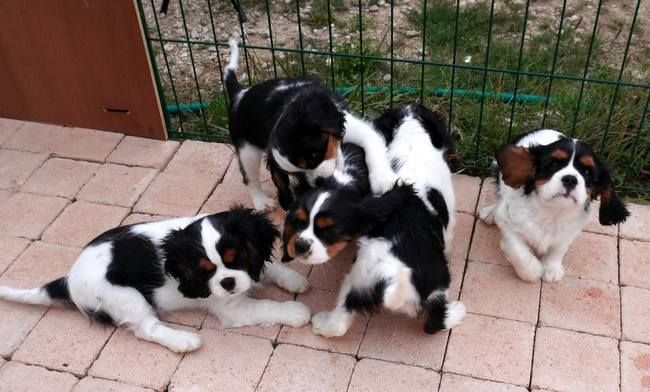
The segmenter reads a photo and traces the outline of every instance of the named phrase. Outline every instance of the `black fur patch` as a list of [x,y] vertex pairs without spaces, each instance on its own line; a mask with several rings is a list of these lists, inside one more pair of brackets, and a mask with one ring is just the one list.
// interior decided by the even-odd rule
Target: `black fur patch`
[[108,231],[106,237],[111,237],[112,250],[112,261],[107,270],[106,278],[111,284],[136,288],[150,304],[155,305],[153,299],[153,291],[165,283],[165,277],[163,273],[159,255],[155,244],[145,236],[131,233],[129,225]]
[[388,284],[385,280],[378,280],[374,286],[366,289],[353,288],[348,294],[345,301],[345,306],[347,310],[369,313],[379,308],[382,304],[385,290]]
[[445,321],[447,310],[447,301],[444,295],[440,295],[432,298],[428,301],[426,301],[424,305],[426,316],[426,320],[424,326],[425,333],[429,334],[433,334],[436,332],[445,328]]
[[427,193],[427,199],[431,204],[433,208],[437,211],[438,215],[441,220],[444,227],[446,228],[449,222],[449,213],[443,195],[436,189],[430,188]]
[[50,298],[61,301],[67,302],[71,301],[66,278],[63,277],[50,282],[43,286]]
[[90,320],[98,322],[102,324],[113,325],[117,325],[109,314],[101,310],[96,310],[85,308],[83,312]]

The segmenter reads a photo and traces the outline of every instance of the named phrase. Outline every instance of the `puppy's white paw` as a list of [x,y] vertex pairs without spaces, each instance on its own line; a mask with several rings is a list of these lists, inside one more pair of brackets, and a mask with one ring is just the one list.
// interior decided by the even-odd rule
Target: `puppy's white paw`
[[537,261],[529,263],[526,267],[514,267],[516,273],[522,280],[530,282],[538,282],[542,277],[544,273],[544,268],[540,262]]
[[312,322],[312,332],[315,334],[327,337],[336,337],[343,336],[347,331],[349,327],[345,321],[335,315],[333,312],[324,311],[318,313],[312,317],[311,324]]
[[495,221],[494,215],[495,205],[491,205],[483,208],[479,211],[479,218],[485,223],[489,225],[494,225]]
[[259,194],[261,195],[256,195],[252,197],[254,206],[256,210],[263,211],[269,211],[275,209],[278,205],[277,201],[271,198],[264,194]]
[[551,283],[560,281],[564,276],[565,272],[563,266],[560,264],[548,264],[544,266],[543,281]]
[[202,343],[201,339],[199,335],[194,333],[178,330],[174,330],[169,333],[161,343],[167,347],[171,350],[178,353],[189,352],[193,351],[199,348]]
[[282,324],[290,326],[296,328],[301,327],[305,325],[309,322],[311,316],[311,312],[309,308],[303,304],[299,302],[295,301],[288,301],[283,304],[282,316]]
[[450,329],[460,324],[464,318],[466,314],[466,310],[465,305],[459,301],[455,301],[448,304],[445,318],[444,322],[445,326],[445,329]]
[[374,195],[382,195],[392,189],[399,177],[392,171],[388,172],[382,171],[383,172],[374,173],[369,176],[369,181],[371,186],[371,190]]
[[306,292],[309,288],[309,281],[302,275],[296,271],[290,268],[285,268],[281,276],[277,278],[275,283],[280,287],[291,293],[302,293]]

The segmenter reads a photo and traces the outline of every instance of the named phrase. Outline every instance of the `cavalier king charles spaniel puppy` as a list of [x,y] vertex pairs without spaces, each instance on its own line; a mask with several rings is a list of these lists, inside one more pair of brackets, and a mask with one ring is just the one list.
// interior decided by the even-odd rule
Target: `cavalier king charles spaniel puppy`
[[369,178],[373,193],[382,194],[393,186],[396,179],[386,158],[386,145],[381,135],[375,131],[371,124],[355,116],[348,108],[342,98],[328,89],[317,79],[306,77],[275,79],[263,82],[248,88],[242,87],[237,79],[236,72],[239,57],[237,43],[234,38],[230,40],[230,60],[224,71],[224,84],[230,101],[229,128],[232,141],[235,147],[243,180],[248,189],[256,209],[275,208],[276,202],[265,194],[261,187],[259,176],[260,166],[263,154],[267,151],[267,162],[274,183],[278,190],[278,198],[282,209],[288,209],[295,199],[295,183],[314,185],[318,179],[330,177],[342,168],[341,141],[353,143],[363,148],[370,173]]
[[315,314],[311,321],[314,333],[329,337],[344,335],[350,327],[356,312],[369,312],[383,307],[413,317],[423,313],[425,317],[424,331],[430,334],[459,325],[465,314],[465,306],[459,302],[450,302],[447,297],[450,278],[447,260],[454,224],[454,207],[455,201],[450,172],[446,159],[453,150],[453,143],[442,118],[419,104],[409,104],[387,111],[374,122],[389,143],[388,156],[398,176],[398,185],[378,198],[360,194],[354,190],[330,185],[309,191],[301,197],[287,215],[283,237],[287,258],[295,258],[306,264],[321,264],[331,259],[352,241],[358,243],[358,252],[352,268],[343,281],[335,309]]
[[497,224],[501,233],[500,246],[519,277],[523,280],[533,282],[542,279],[547,282],[558,282],[564,275],[562,260],[570,245],[588,222],[592,199],[600,198],[599,220],[602,225],[611,225],[623,222],[630,215],[623,202],[618,198],[608,168],[595,154],[592,148],[581,140],[570,138],[555,130],[541,129],[519,135],[511,144],[502,147],[497,153],[494,165],[497,183],[497,199],[494,205],[487,206],[480,211],[480,218],[488,224]]
[[250,298],[245,293],[263,277],[290,292],[304,292],[308,287],[308,281],[294,270],[269,262],[274,242],[280,234],[265,215],[239,206],[225,212],[123,226],[107,231],[90,242],[83,250],[67,275],[38,288],[22,289],[0,286],[0,298],[17,302],[44,305],[68,304],[73,306],[91,319],[129,328],[139,338],[160,344],[176,352],[185,352],[197,349],[202,344],[199,335],[165,325],[159,320],[158,313],[190,308],[204,308],[216,316],[225,327],[283,324],[298,327],[308,323],[311,311],[304,305],[295,301],[281,302]]

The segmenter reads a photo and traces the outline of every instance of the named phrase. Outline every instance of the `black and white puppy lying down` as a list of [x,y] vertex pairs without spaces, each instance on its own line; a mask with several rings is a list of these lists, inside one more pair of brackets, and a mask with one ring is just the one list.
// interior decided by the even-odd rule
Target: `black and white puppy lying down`
[[205,308],[215,316],[227,327],[282,324],[298,327],[309,322],[310,310],[304,305],[295,301],[281,302],[250,298],[245,293],[263,277],[288,291],[303,292],[308,288],[308,281],[296,272],[280,264],[269,262],[274,242],[280,234],[266,216],[248,209],[234,207],[226,212],[118,227],[101,234],[84,248],[67,276],[53,281],[40,288],[20,289],[0,286],[0,298],[12,301],[44,305],[70,304],[76,307],[89,318],[130,328],[139,338],[160,344],[176,352],[185,352],[197,349],[202,344],[199,335],[165,326],[158,317],[158,313],[190,308]]
[[351,270],[344,279],[335,309],[315,314],[312,319],[313,332],[325,336],[341,336],[349,329],[355,312],[372,311],[381,307],[413,317],[425,313],[424,332],[431,333],[456,326],[465,316],[465,306],[459,302],[448,302],[447,295],[450,279],[446,255],[450,246],[455,219],[453,214],[455,201],[449,168],[445,159],[447,151],[453,150],[453,142],[442,119],[421,105],[411,104],[388,111],[376,121],[377,127],[382,130],[389,144],[388,155],[400,181],[407,185],[398,185],[380,197],[359,198],[347,191],[334,188],[320,188],[308,192],[299,199],[288,215],[283,237],[288,255],[306,264],[321,264],[332,258],[349,243],[354,241],[358,242],[358,252]]
[[564,276],[562,261],[569,247],[588,222],[591,201],[600,197],[599,221],[603,225],[611,225],[624,222],[629,214],[624,204],[617,196],[608,168],[596,155],[590,146],[581,140],[570,138],[555,130],[539,129],[519,135],[514,141],[498,150],[494,168],[497,181],[497,198],[496,203],[480,210],[480,218],[488,224],[497,224],[501,233],[501,248],[517,274],[522,280],[556,282]]
[[363,147],[370,174],[370,183],[375,194],[381,194],[393,186],[395,178],[386,157],[386,145],[381,135],[375,131],[371,124],[357,117],[349,111],[343,99],[328,89],[319,80],[303,77],[270,80],[245,89],[237,80],[238,49],[236,39],[230,39],[230,60],[224,72],[224,83],[230,100],[229,127],[231,138],[236,149],[242,175],[256,209],[275,208],[276,202],[264,193],[260,185],[259,173],[262,156],[267,151],[268,166],[277,189],[280,204],[286,211],[295,199],[294,182],[306,182],[313,187],[318,178],[326,178],[341,170],[342,164],[340,153],[342,141],[353,143]]

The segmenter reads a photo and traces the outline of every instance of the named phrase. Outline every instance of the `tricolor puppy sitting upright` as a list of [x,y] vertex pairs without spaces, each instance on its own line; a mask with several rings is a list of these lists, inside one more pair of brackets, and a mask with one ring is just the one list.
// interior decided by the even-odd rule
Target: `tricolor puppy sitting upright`
[[347,332],[356,313],[384,308],[414,317],[421,313],[425,316],[424,332],[431,333],[458,325],[465,315],[465,307],[461,302],[449,302],[447,295],[450,279],[446,256],[451,242],[454,223],[454,196],[450,170],[445,159],[453,150],[453,142],[442,119],[421,105],[410,104],[385,112],[374,124],[389,142],[388,155],[400,181],[410,185],[398,185],[380,197],[361,197],[352,190],[339,187],[323,187],[305,193],[288,213],[283,237],[288,255],[306,264],[321,264],[332,258],[349,243],[356,241],[359,247],[356,259],[341,287],[334,310],[317,313],[312,319],[313,332],[325,336],[341,336]]
[[139,338],[160,344],[176,352],[196,350],[202,342],[197,334],[168,327],[159,320],[157,313],[189,308],[206,308],[226,327],[281,324],[300,327],[309,321],[310,310],[299,302],[280,302],[250,298],[245,293],[263,276],[281,287],[293,292],[304,292],[308,286],[307,280],[293,270],[268,262],[275,239],[280,235],[265,215],[236,207],[226,212],[124,226],[107,231],[93,240],[84,248],[67,276],[53,281],[40,288],[30,289],[18,289],[0,286],[0,298],[18,302],[44,305],[67,304],[74,305],[89,318],[130,328]]
[[588,222],[591,201],[600,197],[599,221],[603,225],[612,225],[625,221],[629,213],[625,206],[617,197],[608,168],[596,156],[590,146],[580,140],[567,137],[555,130],[541,129],[519,135],[512,143],[505,146],[497,152],[495,171],[497,179],[497,200],[495,204],[484,208],[480,211],[480,218],[488,224],[497,224],[501,232],[501,248],[521,279],[534,282],[540,279],[549,282],[559,281],[564,275],[562,260],[570,245]]

